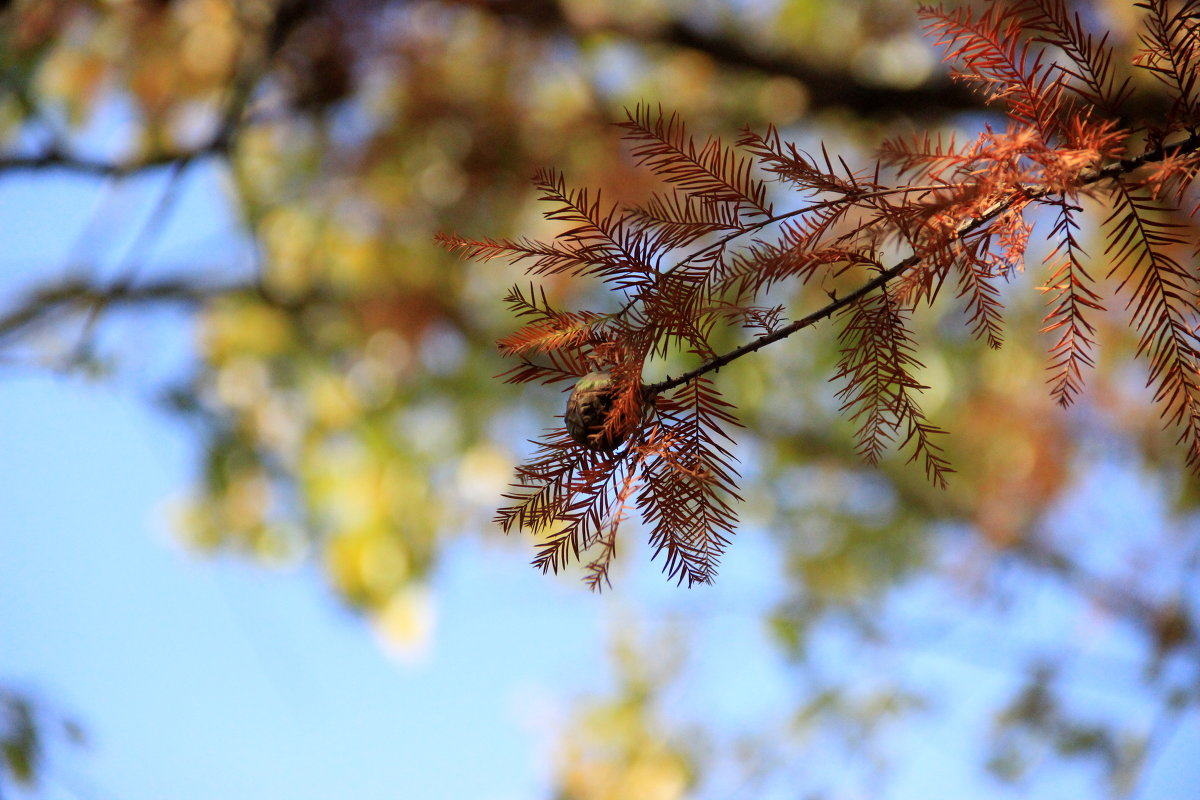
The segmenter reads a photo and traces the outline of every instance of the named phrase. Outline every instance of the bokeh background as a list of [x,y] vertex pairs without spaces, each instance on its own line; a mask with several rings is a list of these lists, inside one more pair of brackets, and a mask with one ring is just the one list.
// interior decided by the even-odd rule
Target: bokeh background
[[[834,329],[822,326],[722,370],[718,380],[741,414],[742,524],[714,585],[687,590],[668,584],[629,525],[611,592],[589,594],[575,573],[546,577],[528,568],[532,542],[502,536],[489,519],[527,439],[556,422],[564,397],[553,388],[504,386],[493,341],[513,325],[501,299],[520,271],[459,261],[434,245],[438,230],[477,236],[551,235],[527,180],[542,165],[624,201],[644,198],[654,183],[634,168],[611,123],[640,100],[679,111],[700,138],[773,123],[800,146],[866,164],[881,138],[913,129],[971,134],[1004,118],[948,81],[907,0],[245,0],[16,0],[0,9],[0,444],[0,796],[110,800],[290,797],[671,800],[676,798],[1195,797],[1200,783],[1197,484],[1151,404],[1120,302],[1095,317],[1101,349],[1085,395],[1070,410],[1056,408],[1046,389],[1042,251],[1006,289],[1008,342],[996,352],[973,340],[952,296],[918,319],[929,417],[952,432],[947,445],[958,473],[943,492],[897,454],[877,469],[862,465],[829,381],[837,352]],[[1137,47],[1138,11],[1126,0],[1067,3],[1126,63]],[[565,305],[605,302],[597,286],[551,279],[545,290]],[[1162,107],[1156,84],[1136,76],[1132,120]],[[785,287],[794,315],[820,304],[820,288]],[[1098,226],[1080,233],[1092,254],[1104,253]]]

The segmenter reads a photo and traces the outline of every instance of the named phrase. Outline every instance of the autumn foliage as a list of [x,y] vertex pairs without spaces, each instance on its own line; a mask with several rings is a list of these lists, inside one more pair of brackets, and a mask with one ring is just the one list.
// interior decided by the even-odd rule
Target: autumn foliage
[[[560,427],[548,431],[518,475],[498,520],[505,530],[532,530],[542,541],[534,565],[554,571],[588,551],[588,583],[604,586],[622,522],[639,515],[669,577],[690,584],[710,582],[736,525],[737,477],[731,434],[738,422],[710,374],[730,362],[827,318],[839,326],[840,359],[833,375],[843,410],[856,424],[858,451],[873,464],[892,446],[904,450],[938,486],[953,472],[938,443],[943,432],[922,413],[912,315],[949,290],[964,307],[971,331],[994,348],[1003,344],[1001,285],[1025,265],[1025,253],[1035,221],[1055,246],[1043,265],[1050,393],[1064,407],[1079,395],[1096,354],[1092,315],[1104,309],[1109,282],[1127,308],[1162,416],[1178,430],[1188,466],[1200,468],[1200,340],[1197,336],[1200,242],[1190,225],[1197,210],[1196,179],[1200,161],[1200,1],[1154,0],[1137,3],[1144,20],[1134,67],[1164,83],[1171,102],[1155,125],[1130,125],[1122,111],[1135,85],[1103,35],[1092,34],[1061,0],[1030,0],[954,9],[922,8],[926,32],[961,80],[1008,117],[1004,131],[987,127],[968,142],[921,133],[885,140],[875,162],[856,167],[824,150],[813,155],[785,141],[777,130],[745,131],[735,145],[692,137],[678,117],[650,104],[635,107],[620,125],[636,162],[664,182],[662,191],[632,208],[606,203],[598,192],[573,188],[555,171],[539,172],[534,183],[565,231],[551,242],[442,236],[444,244],[473,258],[521,263],[532,277],[560,275],[601,281],[614,298],[607,310],[558,309],[535,285],[517,284],[505,299],[524,323],[498,345],[514,361],[507,382],[570,383],[598,368],[611,373],[614,399],[605,425],[625,443],[610,454],[581,446]],[[859,287],[788,323],[768,293],[781,282],[819,282],[856,277]],[[690,353],[695,368],[654,383],[642,382],[647,361]],[[1083,220],[1100,210],[1107,250],[1090,260],[1078,237]],[[732,324],[757,334],[741,347],[718,353],[713,333]],[[790,191],[788,211],[776,210],[777,192]]]

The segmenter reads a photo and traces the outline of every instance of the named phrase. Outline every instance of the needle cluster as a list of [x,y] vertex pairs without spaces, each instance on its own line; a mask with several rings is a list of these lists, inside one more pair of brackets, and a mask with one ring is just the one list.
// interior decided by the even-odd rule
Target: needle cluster
[[[1196,179],[1200,163],[1200,0],[1145,0],[1141,50],[1132,65],[1164,83],[1172,101],[1161,124],[1138,131],[1125,126],[1121,109],[1133,93],[1104,35],[1093,34],[1060,0],[987,3],[983,10],[921,8],[927,34],[942,49],[955,77],[1008,116],[1004,131],[988,127],[967,142],[924,133],[885,140],[874,163],[855,168],[824,150],[812,155],[783,140],[778,130],[745,131],[735,144],[693,138],[677,115],[639,104],[620,125],[636,162],[662,180],[663,190],[632,208],[606,203],[598,192],[570,188],[559,173],[544,170],[534,178],[551,218],[567,224],[555,240],[441,238],[445,245],[477,258],[525,264],[528,275],[599,280],[618,297],[615,312],[556,308],[542,288],[515,286],[506,299],[524,324],[498,344],[516,364],[504,376],[509,383],[576,381],[600,367],[609,377],[602,430],[591,434],[619,444],[611,450],[584,445],[561,426],[550,430],[518,475],[497,520],[505,530],[532,530],[542,541],[534,564],[552,572],[589,553],[588,583],[605,586],[620,526],[637,512],[669,577],[690,584],[710,582],[736,525],[737,479],[731,434],[738,422],[710,376],[722,366],[827,318],[839,325],[840,359],[834,374],[844,412],[856,423],[858,451],[875,464],[891,445],[906,450],[937,486],[953,471],[937,442],[942,432],[922,412],[911,315],[950,289],[964,308],[970,330],[993,348],[1002,346],[1004,313],[999,286],[1024,265],[1033,209],[1048,209],[1055,249],[1042,265],[1049,304],[1043,329],[1055,337],[1048,356],[1049,392],[1064,407],[1075,400],[1095,359],[1094,316],[1107,300],[1077,236],[1086,209],[1104,208],[1105,265],[1128,309],[1163,417],[1178,428],[1189,466],[1200,467],[1200,245],[1188,226],[1197,209]],[[791,322],[765,298],[779,282],[819,283],[859,275],[858,288]],[[696,366],[675,378],[643,384],[647,359],[689,353]],[[734,351],[716,352],[712,334],[733,324],[758,334]],[[771,181],[796,195],[799,208],[777,213]]]

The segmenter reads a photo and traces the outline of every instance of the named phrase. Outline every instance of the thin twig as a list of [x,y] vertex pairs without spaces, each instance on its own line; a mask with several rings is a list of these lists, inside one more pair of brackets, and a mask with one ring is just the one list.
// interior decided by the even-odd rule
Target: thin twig
[[[872,198],[882,198],[890,195],[928,192],[956,188],[962,184],[953,183],[884,188],[857,193],[852,195],[848,193],[840,197],[816,202],[797,209],[765,217],[745,225],[720,237],[703,248],[687,256],[666,270],[657,275],[658,282],[671,275],[686,265],[691,264],[708,254],[719,251],[741,237],[755,233],[770,225],[810,213],[821,209]],[[632,297],[618,310],[606,315],[601,319],[609,321],[620,318],[639,302],[647,298],[643,295],[639,294]]]
[[106,307],[152,303],[198,306],[216,297],[230,294],[245,288],[240,286],[207,286],[180,279],[164,279],[135,286],[128,283],[117,283],[104,287],[82,280],[70,280],[32,292],[13,310],[0,316],[0,342],[43,322],[58,311],[91,309],[99,305]]
[[[132,285],[136,279],[140,268],[144,262],[142,252],[149,249],[166,224],[178,200],[180,187],[190,161],[180,160],[172,165],[164,186],[149,215],[128,249],[123,260],[122,276],[119,280],[120,285]],[[89,349],[92,336],[106,307],[106,302],[100,301],[91,306],[81,332],[76,350],[82,354]]]
[[125,162],[96,160],[78,156],[53,148],[39,155],[0,157],[0,174],[58,169],[101,177],[123,177],[135,174],[189,163],[206,158],[223,154],[228,146],[228,137],[221,136],[193,150],[161,152]]

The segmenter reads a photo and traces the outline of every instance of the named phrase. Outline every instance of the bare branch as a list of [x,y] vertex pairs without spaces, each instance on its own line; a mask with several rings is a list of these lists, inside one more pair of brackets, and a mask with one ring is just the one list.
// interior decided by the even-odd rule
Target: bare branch
[[92,159],[67,153],[53,147],[40,155],[0,157],[0,174],[50,170],[61,170],[101,177],[125,177],[135,174],[184,165],[210,157],[222,155],[227,152],[229,141],[227,137],[219,137],[208,143],[193,150],[157,153],[127,161],[109,161]]
[[138,284],[118,283],[107,286],[101,286],[84,279],[71,279],[32,291],[9,312],[0,316],[0,342],[11,339],[63,313],[78,312],[94,313],[94,309],[121,306],[173,305],[188,308],[196,308],[215,298],[247,290],[246,286],[207,286],[183,279],[166,279]]

